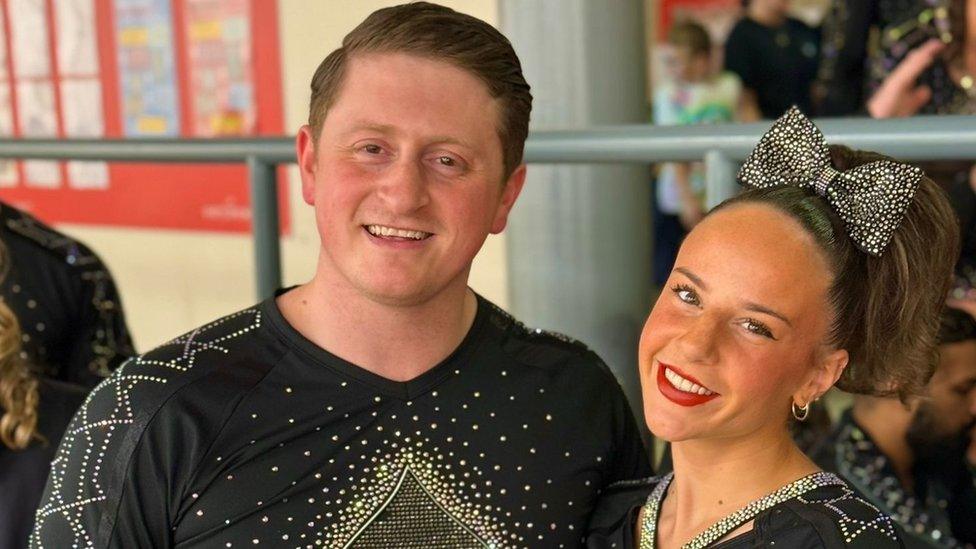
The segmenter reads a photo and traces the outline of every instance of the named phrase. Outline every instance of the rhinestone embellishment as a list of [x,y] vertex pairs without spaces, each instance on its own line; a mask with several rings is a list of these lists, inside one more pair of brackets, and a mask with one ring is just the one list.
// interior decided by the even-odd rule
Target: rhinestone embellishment
[[[688,542],[682,545],[682,549],[701,549],[722,538],[732,531],[754,518],[760,513],[781,503],[798,497],[812,490],[827,486],[846,486],[843,480],[833,473],[820,471],[794,481],[763,497],[753,501],[710,526]],[[673,473],[665,475],[647,498],[640,530],[639,549],[654,549],[656,545],[656,529],[660,506],[668,487],[673,479]]]

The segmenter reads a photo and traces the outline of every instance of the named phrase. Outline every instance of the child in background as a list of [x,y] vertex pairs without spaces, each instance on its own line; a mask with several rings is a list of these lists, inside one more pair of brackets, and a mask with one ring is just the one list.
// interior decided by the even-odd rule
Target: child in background
[[[680,125],[729,122],[739,119],[749,121],[758,119],[758,110],[754,104],[745,104],[741,83],[735,74],[724,72],[718,73],[713,69],[712,42],[707,31],[697,23],[687,21],[675,23],[669,34],[668,43],[671,49],[671,79],[663,83],[655,93],[653,102],[654,122],[660,125]],[[685,235],[704,215],[704,174],[700,163],[666,163],[661,166],[656,187],[654,226],[654,278],[657,285],[662,285],[670,273],[679,246]]]

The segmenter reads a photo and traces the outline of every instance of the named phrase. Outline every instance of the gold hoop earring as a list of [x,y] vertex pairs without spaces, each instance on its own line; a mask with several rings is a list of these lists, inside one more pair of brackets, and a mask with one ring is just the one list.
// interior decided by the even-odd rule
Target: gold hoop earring
[[809,414],[810,402],[802,406],[798,406],[795,401],[791,403],[791,407],[793,416],[796,420],[801,422],[805,420]]

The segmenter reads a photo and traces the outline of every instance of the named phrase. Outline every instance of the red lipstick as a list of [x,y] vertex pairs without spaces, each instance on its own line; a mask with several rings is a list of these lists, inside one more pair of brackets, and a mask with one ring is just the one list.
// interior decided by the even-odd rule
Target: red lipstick
[[704,385],[692,377],[682,372],[674,367],[658,361],[657,384],[658,388],[661,394],[671,401],[679,405],[689,407],[696,406],[710,401],[721,395],[713,392],[711,395],[703,395],[682,391],[674,387],[667,379],[665,375],[665,368],[669,369],[686,379],[692,382],[704,387]]

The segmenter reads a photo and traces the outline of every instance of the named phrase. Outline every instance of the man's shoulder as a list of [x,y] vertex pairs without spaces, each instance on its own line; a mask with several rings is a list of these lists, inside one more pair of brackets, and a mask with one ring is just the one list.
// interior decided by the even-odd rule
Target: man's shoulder
[[[268,345],[268,338],[261,335],[265,323],[260,306],[254,306],[217,319],[170,340],[147,352],[129,359],[95,389],[86,404],[88,410],[103,409],[113,421],[121,410],[129,410],[129,421],[148,422],[165,403],[178,393],[195,382],[204,379],[212,386],[217,377],[222,385],[248,384],[254,369],[247,365],[271,367],[266,361],[262,361],[260,350]],[[201,391],[201,395],[216,395],[221,391]],[[90,414],[95,418],[104,414]]]
[[582,363],[603,364],[598,356],[580,341],[561,333],[527,326],[496,305],[486,300],[482,300],[481,304],[487,308],[488,322],[497,332],[499,342],[510,357],[531,366],[544,367],[562,366],[571,363]]
[[492,339],[507,359],[520,366],[523,372],[544,372],[554,383],[556,379],[572,378],[575,382],[571,385],[581,391],[591,391],[605,394],[606,390],[620,391],[619,382],[604,361],[584,343],[569,336],[557,332],[528,327],[500,308],[486,301],[490,309],[489,323],[495,331]]
[[214,367],[222,367],[252,357],[254,348],[268,345],[266,315],[259,304],[232,313],[202,325],[168,341],[130,360],[127,366],[128,374],[157,376],[171,380],[192,375]]
[[[261,307],[251,307],[218,319],[171,340],[146,353],[129,359],[91,391],[68,425],[51,470],[51,480],[37,515],[36,540],[62,535],[67,507],[75,508],[78,515],[85,517],[86,530],[71,532],[72,540],[96,536],[95,527],[110,528],[126,483],[146,471],[134,471],[132,465],[139,456],[151,456],[151,460],[165,460],[163,446],[173,451],[168,455],[191,456],[194,451],[208,447],[235,402],[260,382],[276,362],[256,350],[270,338],[259,334],[264,323]],[[177,464],[185,469],[179,472],[168,466],[149,472],[163,476],[184,474],[197,463],[189,458]],[[174,486],[159,486],[160,491]]]

